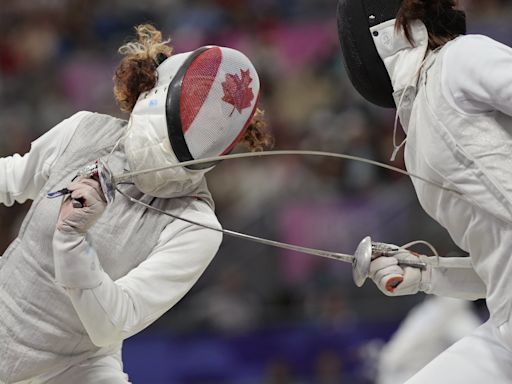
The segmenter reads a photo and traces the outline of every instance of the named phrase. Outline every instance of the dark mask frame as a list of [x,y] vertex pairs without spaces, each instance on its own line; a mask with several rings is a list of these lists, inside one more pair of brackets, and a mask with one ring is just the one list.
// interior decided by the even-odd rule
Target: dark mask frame
[[[341,45],[343,62],[348,76],[356,90],[367,100],[376,105],[387,108],[396,108],[393,96],[393,89],[389,75],[383,61],[378,53],[372,36],[370,32],[370,28],[396,18],[403,0],[338,0],[337,19],[339,39]],[[454,10],[447,15],[448,26],[439,32],[446,33],[448,28],[456,34],[465,34],[466,30],[465,14],[461,11]]]
[[[181,113],[181,91],[184,78],[192,62],[202,54],[213,47],[206,46],[199,48],[192,52],[180,67],[169,85],[166,98],[166,118],[168,135],[171,146],[179,162],[183,162],[195,160],[190,151],[186,142],[182,126]],[[201,170],[213,167],[217,162],[207,163],[187,166],[186,168],[192,170]]]

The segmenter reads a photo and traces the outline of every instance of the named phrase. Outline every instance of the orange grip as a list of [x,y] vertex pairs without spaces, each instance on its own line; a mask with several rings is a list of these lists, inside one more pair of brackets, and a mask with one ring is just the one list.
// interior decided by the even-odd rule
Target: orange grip
[[385,289],[392,294],[394,291],[403,280],[403,277],[398,276],[396,277],[390,278],[386,283]]

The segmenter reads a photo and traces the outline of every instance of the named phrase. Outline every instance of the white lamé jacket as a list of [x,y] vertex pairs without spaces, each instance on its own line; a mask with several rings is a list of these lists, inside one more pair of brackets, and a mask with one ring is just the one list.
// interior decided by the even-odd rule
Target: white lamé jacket
[[[0,382],[10,383],[50,375],[93,357],[118,353],[123,340],[137,333],[152,323],[180,300],[196,282],[215,255],[222,239],[221,233],[167,217],[133,204],[119,195],[107,208],[103,215],[88,233],[85,241],[75,248],[67,250],[65,239],[57,243],[53,235],[61,200],[48,200],[45,195],[49,190],[56,190],[66,186],[77,171],[75,163],[91,164],[97,153],[105,153],[124,132],[125,123],[110,116],[81,112],[64,121],[34,142],[29,153],[0,159],[0,203],[9,205],[29,199],[34,201],[17,238],[0,259]],[[220,228],[211,204],[196,193],[176,199],[155,199],[137,192],[134,186],[124,186],[147,203],[200,223]],[[124,169],[122,151],[116,151],[108,162],[120,172]],[[204,195],[208,195],[206,187],[200,187]]]
[[395,34],[393,20],[375,27],[379,32],[375,39],[377,48],[386,65],[393,84],[401,121],[407,134],[405,158],[408,171],[459,192],[462,196],[415,179],[413,181],[419,200],[425,211],[446,228],[457,245],[470,254],[474,270],[433,270],[431,287],[426,292],[442,295],[470,298],[486,297],[493,322],[511,342],[508,322],[511,316],[512,292],[512,49],[486,37],[476,35],[462,36],[433,52],[427,52],[427,30],[419,20],[411,27],[416,45],[411,46],[402,34]]

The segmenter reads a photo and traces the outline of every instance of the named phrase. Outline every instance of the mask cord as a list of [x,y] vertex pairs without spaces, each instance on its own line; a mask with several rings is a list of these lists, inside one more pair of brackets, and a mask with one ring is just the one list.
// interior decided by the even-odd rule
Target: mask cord
[[395,116],[393,132],[393,148],[394,148],[391,156],[390,159],[391,162],[394,162],[401,148],[405,145],[407,141],[407,136],[398,146],[396,143],[396,139],[398,127],[399,119],[399,111],[403,101],[406,91],[410,84],[409,84],[404,91],[401,96],[399,103]]
[[453,193],[462,197],[461,193],[454,189],[449,188],[420,176],[399,168],[386,164],[372,160],[355,156],[337,153],[307,150],[275,150],[271,151],[240,153],[213,157],[188,161],[162,167],[148,169],[114,175],[113,180],[115,185],[125,181],[131,181],[134,176],[180,167],[185,167],[191,165],[209,163],[216,161],[231,160],[235,159],[290,155],[294,155],[335,158],[351,160],[372,165],[399,173],[422,181],[428,184]]
[[435,247],[430,243],[426,241],[422,240],[417,240],[419,241],[414,241],[403,245],[399,248],[406,249],[407,249],[415,245],[422,244],[428,247],[433,253],[433,255],[438,257],[440,255],[439,254]]
[[125,136],[126,135],[122,135],[116,142],[113,147],[111,151],[108,154],[106,160],[107,162],[110,157],[115,151],[118,147],[119,147],[120,143]]
[[391,156],[390,161],[394,162],[401,148],[405,145],[407,141],[407,137],[397,146],[396,138],[398,129],[399,117],[399,112],[408,89],[415,83],[417,84],[421,71],[428,58],[427,54],[422,61],[419,67],[410,80],[407,84],[400,98],[399,104],[398,104],[396,112],[394,121],[393,136],[393,151]]
[[113,154],[120,146],[121,141],[126,137],[131,127],[131,118],[126,129],[126,132],[119,137],[110,151],[106,156],[104,162],[105,166],[106,164],[109,169],[109,160]]

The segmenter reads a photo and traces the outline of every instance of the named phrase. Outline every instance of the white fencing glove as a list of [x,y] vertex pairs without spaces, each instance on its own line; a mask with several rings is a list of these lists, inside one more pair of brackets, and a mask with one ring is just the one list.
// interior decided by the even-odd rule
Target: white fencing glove
[[102,274],[101,265],[96,254],[86,239],[87,232],[102,215],[107,205],[99,183],[93,179],[82,179],[71,184],[67,189],[71,191],[71,195],[64,199],[62,203],[56,228],[53,239],[53,249],[56,283],[65,288],[91,289],[97,287],[102,282]]
[[[428,265],[425,270],[407,266],[403,267],[397,264],[405,261],[418,263],[428,258],[427,256],[419,255],[404,249],[400,249],[395,253],[385,256],[380,256],[371,261],[370,268],[370,277],[381,291],[388,296],[399,296],[416,294],[420,291],[425,291],[430,288],[431,275],[432,267]],[[393,245],[390,247],[399,248]]]
[[82,179],[73,183],[67,188],[72,192],[62,203],[57,224],[57,230],[64,233],[73,234],[85,234],[99,218],[103,213],[107,204],[99,183],[93,179]]

